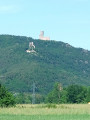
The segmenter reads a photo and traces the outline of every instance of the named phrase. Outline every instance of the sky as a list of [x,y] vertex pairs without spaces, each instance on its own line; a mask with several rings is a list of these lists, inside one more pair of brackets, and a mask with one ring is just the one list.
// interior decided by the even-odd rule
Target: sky
[[0,34],[18,35],[22,36],[26,36],[31,37],[37,39],[39,38],[40,31],[44,31],[45,35],[46,36],[50,36],[51,41],[52,40],[61,41],[67,43],[75,47],[85,48],[84,49],[90,50],[90,0],[0,0]]

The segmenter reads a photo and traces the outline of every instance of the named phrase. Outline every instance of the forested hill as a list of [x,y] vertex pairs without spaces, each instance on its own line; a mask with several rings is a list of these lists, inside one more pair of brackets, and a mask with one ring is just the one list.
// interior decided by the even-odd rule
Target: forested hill
[[[29,38],[31,37],[18,36],[4,35],[0,35],[0,82],[6,86],[9,90],[17,92],[28,92],[32,91],[32,87],[33,83],[34,82],[36,86],[36,92],[41,93],[46,93],[50,91],[55,83],[56,82],[60,82],[64,86],[66,86],[72,84],[78,84],[83,85],[90,86],[90,51],[85,50],[80,48],[75,48],[66,43],[53,41],[46,41],[35,39]],[[34,52],[30,53],[27,53],[26,50],[28,50],[29,46],[29,42],[33,42],[35,46]]]

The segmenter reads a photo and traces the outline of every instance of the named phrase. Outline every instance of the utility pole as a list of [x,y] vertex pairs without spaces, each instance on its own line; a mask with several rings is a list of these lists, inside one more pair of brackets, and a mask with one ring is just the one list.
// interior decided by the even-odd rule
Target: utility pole
[[32,99],[32,104],[35,104],[35,87],[36,89],[35,84],[33,81],[33,88]]

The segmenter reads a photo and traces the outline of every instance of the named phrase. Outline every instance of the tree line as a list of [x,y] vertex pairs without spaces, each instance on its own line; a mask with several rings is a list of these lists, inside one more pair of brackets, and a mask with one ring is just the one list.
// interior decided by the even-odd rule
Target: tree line
[[90,87],[88,87],[77,85],[71,85],[66,88],[63,88],[60,83],[56,83],[52,91],[47,95],[46,102],[51,103],[58,103],[56,104],[63,103],[86,103],[90,101]]
[[[54,87],[53,87],[52,91],[51,91],[46,95],[36,94],[35,97],[35,103],[38,104],[43,103],[48,104],[46,103],[60,104],[75,103],[86,103],[90,102],[90,87],[88,87],[77,85],[71,85],[65,88],[64,89],[60,83],[55,83]],[[31,104],[32,102],[32,94],[30,93],[17,93],[13,94],[11,93],[4,87],[0,84],[0,106],[3,107],[15,106],[15,104]]]
[[[90,87],[87,87],[79,85],[70,85],[67,87],[62,88],[64,87],[59,83],[55,83],[55,84],[52,90],[46,95],[37,94],[36,92],[35,97],[35,102],[36,104],[45,103],[52,103],[59,104],[66,103],[64,104],[71,103],[79,103],[77,104],[82,103],[86,103],[90,102]],[[17,101],[17,103],[24,103],[22,104],[28,103],[32,103],[32,94],[30,93],[19,93],[16,95]]]

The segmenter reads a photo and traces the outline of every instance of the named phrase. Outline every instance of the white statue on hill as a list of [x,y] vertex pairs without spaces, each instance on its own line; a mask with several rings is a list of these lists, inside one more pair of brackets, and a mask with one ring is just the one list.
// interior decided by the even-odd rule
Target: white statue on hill
[[35,47],[35,46],[33,42],[29,42],[29,49],[25,51],[28,53],[32,52],[36,52],[34,51]]
[[29,42],[29,49],[31,50],[35,49],[35,44],[34,46],[33,42]]

